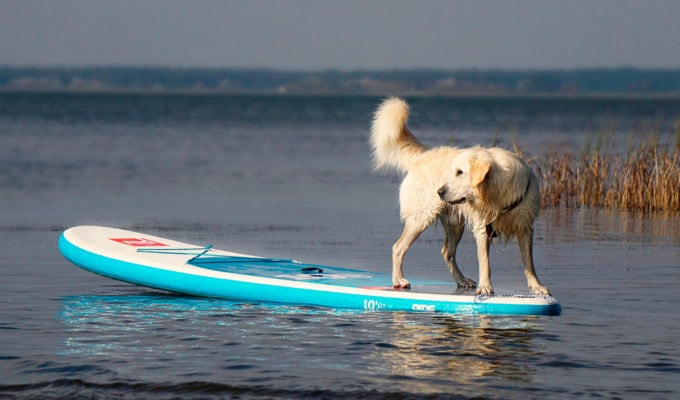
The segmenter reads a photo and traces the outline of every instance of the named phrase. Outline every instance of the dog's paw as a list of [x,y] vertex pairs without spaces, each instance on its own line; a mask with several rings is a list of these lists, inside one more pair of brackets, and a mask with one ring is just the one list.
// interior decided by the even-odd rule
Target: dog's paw
[[529,289],[535,294],[542,295],[546,295],[550,296],[551,294],[549,290],[546,287],[539,284],[535,284],[533,285],[529,285]]
[[495,293],[494,292],[493,288],[489,285],[490,286],[479,286],[476,291],[476,294],[479,295],[492,295]]
[[467,278],[465,278],[462,280],[457,282],[457,284],[458,288],[465,289],[473,289],[477,287],[477,285],[475,281],[471,279]]
[[396,289],[409,289],[411,286],[410,282],[405,278],[401,277],[403,278],[394,278],[393,281],[393,287]]

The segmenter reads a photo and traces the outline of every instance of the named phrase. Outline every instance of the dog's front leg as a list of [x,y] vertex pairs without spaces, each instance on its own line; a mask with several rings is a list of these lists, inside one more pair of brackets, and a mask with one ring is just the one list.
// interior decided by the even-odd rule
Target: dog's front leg
[[410,282],[403,276],[403,258],[410,247],[417,239],[423,230],[419,229],[417,225],[406,220],[404,229],[401,236],[393,246],[392,251],[392,272],[393,286],[396,288],[410,288]]
[[475,227],[473,233],[476,242],[479,267],[479,281],[476,292],[479,295],[492,295],[494,292],[490,279],[489,250],[490,243],[485,224],[480,224],[480,226]]

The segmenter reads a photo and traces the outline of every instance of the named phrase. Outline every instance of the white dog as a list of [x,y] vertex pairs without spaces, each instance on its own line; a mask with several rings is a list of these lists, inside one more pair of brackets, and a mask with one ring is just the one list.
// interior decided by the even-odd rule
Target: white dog
[[[406,126],[409,109],[405,101],[398,98],[389,98],[380,105],[374,116],[370,139],[375,169],[394,169],[405,175],[400,188],[400,213],[404,226],[403,233],[392,248],[393,284],[395,288],[409,288],[410,284],[403,274],[402,264],[405,253],[424,230],[438,219],[444,227],[445,241],[441,252],[452,275],[460,287],[469,288],[477,287],[477,294],[493,294],[488,256],[491,239],[496,236],[506,240],[517,237],[529,289],[535,293],[549,295],[549,290],[540,283],[534,269],[532,252],[533,234],[533,223],[539,212],[540,195],[537,178],[531,169],[515,154],[504,149],[475,147],[466,149],[445,146],[428,149],[415,138]],[[465,277],[458,268],[455,255],[466,222],[472,231],[476,242],[479,267],[479,284]]]

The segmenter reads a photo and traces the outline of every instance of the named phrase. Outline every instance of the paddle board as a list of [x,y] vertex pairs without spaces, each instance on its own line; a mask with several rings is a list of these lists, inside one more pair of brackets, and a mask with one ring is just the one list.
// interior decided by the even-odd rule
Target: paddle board
[[353,308],[373,311],[390,310],[440,312],[459,314],[556,315],[562,311],[559,303],[551,296],[528,294],[512,294],[485,296],[470,294],[455,294],[455,283],[429,280],[411,279],[412,290],[394,290],[391,286],[391,277],[384,273],[304,263],[289,259],[260,257],[181,242],[152,235],[121,229],[97,226],[78,226],[67,229],[60,235],[59,248],[64,257],[77,266],[94,273],[118,280],[157,289],[194,296],[234,299],[252,302],[269,302],[319,306],[335,308]]

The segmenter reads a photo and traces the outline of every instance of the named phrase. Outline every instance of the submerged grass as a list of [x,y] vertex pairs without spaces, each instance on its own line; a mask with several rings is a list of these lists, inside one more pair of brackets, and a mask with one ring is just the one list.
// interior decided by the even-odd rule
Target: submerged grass
[[541,181],[542,206],[547,207],[571,207],[612,208],[649,213],[653,212],[680,213],[680,126],[675,134],[675,144],[660,143],[657,137],[650,137],[636,145],[629,144],[627,153],[614,151],[606,152],[602,151],[602,137],[597,137],[595,146],[588,145],[580,152],[556,149],[550,150],[542,159],[532,160]]

